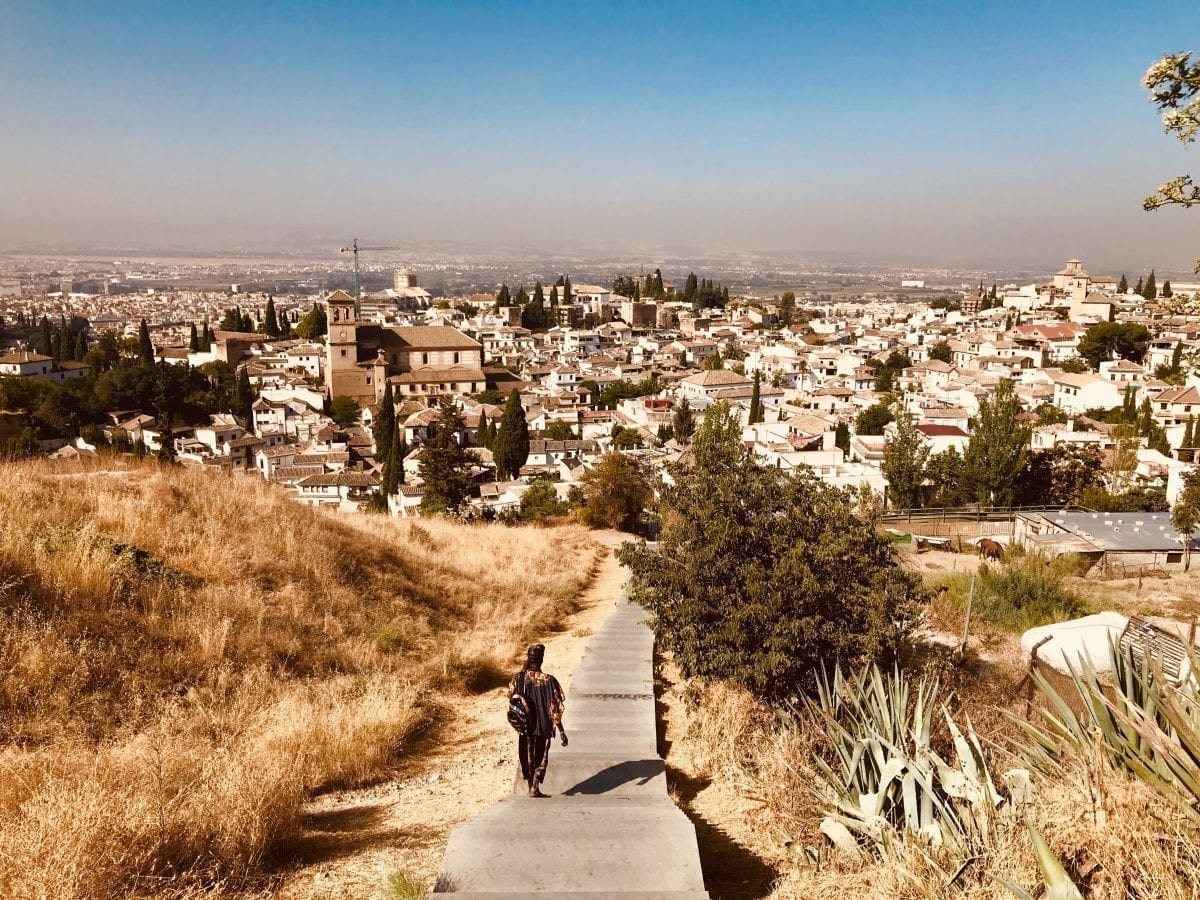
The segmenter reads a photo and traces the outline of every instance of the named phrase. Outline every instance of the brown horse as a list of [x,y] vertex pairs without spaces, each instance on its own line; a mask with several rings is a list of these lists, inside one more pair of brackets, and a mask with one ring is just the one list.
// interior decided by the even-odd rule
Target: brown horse
[[995,541],[988,539],[980,539],[977,544],[978,555],[984,559],[1000,560],[1003,552],[1003,545]]

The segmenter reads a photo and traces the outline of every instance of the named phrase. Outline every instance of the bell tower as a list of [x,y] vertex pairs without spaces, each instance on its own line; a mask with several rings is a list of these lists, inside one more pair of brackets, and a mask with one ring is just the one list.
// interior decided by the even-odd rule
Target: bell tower
[[358,328],[354,298],[344,291],[338,289],[326,299],[328,340],[326,373],[327,389],[330,398],[340,395],[353,395],[351,388],[359,371],[357,354]]

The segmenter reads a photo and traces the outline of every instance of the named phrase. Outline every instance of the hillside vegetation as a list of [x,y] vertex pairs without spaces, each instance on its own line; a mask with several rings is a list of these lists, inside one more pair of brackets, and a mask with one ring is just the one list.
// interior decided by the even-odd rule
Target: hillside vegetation
[[569,609],[594,570],[598,551],[581,528],[546,529],[339,517],[298,506],[257,480],[152,464],[81,472],[32,463],[0,467],[0,895],[30,897],[102,897],[255,886],[298,831],[301,803],[312,791],[364,782],[382,774],[449,693],[487,689],[498,683],[526,637],[544,630]]

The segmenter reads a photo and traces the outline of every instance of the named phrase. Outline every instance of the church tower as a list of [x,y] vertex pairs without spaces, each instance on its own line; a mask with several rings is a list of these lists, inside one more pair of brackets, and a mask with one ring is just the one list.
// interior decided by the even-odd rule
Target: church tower
[[326,374],[327,390],[331,400],[336,396],[357,397],[365,392],[369,371],[358,366],[358,326],[354,298],[344,291],[338,289],[326,299],[328,337]]

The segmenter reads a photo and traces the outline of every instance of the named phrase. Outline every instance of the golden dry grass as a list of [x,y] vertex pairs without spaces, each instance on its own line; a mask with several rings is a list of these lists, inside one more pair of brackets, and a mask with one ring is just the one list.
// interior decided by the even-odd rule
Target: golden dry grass
[[460,524],[439,520],[399,523],[378,517],[340,517],[300,507],[256,479],[149,465],[70,471],[34,463],[0,466],[0,895],[24,897],[93,898],[138,894],[187,895],[197,890],[258,884],[296,832],[304,796],[326,787],[358,784],[383,774],[445,693],[486,688],[511,664],[526,635],[564,615],[596,568],[597,549],[581,528],[546,529]]
[[[862,863],[832,852],[818,867],[806,859],[803,849],[820,845],[819,823],[826,811],[813,795],[810,786],[819,783],[811,761],[821,735],[802,729],[781,727],[779,719],[743,691],[718,685],[686,687],[678,738],[672,744],[668,762],[685,777],[739,798],[736,803],[708,804],[702,812],[710,823],[733,837],[777,873],[773,898],[922,898],[948,896],[997,900],[1014,896],[996,878],[1010,878],[1037,896],[1042,880],[1025,824],[1036,826],[1088,897],[1115,900],[1126,898],[1195,898],[1194,875],[1200,868],[1200,834],[1145,785],[1117,772],[1104,771],[1098,786],[1078,764],[1055,778],[1037,777],[1035,795],[1023,817],[1007,822],[991,852],[969,864],[950,887],[961,861],[910,840],[895,841],[889,853]],[[1011,758],[1000,758],[998,771],[1019,763]]]

